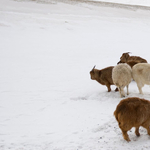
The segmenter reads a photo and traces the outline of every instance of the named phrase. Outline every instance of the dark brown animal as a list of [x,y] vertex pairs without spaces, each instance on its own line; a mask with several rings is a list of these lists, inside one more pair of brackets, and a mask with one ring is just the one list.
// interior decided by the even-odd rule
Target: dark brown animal
[[125,53],[124,52],[120,58],[120,61],[116,64],[122,63],[126,63],[131,66],[131,69],[135,64],[140,63],[147,63],[147,60],[144,59],[138,56],[131,56],[130,57],[129,52]]
[[141,126],[147,129],[147,132],[150,136],[150,101],[143,99],[141,99],[137,97],[130,97],[132,98],[128,98],[121,101],[120,102],[117,106],[116,111],[115,109],[114,115],[117,121],[119,126],[122,131],[123,136],[126,141],[130,141],[130,139],[127,133],[132,127],[135,127],[135,134],[140,137],[139,128]]
[[[101,70],[95,69],[95,65],[92,70],[90,72],[91,78],[92,80],[96,80],[98,82],[103,85],[106,85],[109,93],[111,91],[111,87],[109,86],[114,85],[112,78],[112,69],[115,67],[112,66],[105,68]],[[118,91],[118,88],[116,88],[115,91]]]

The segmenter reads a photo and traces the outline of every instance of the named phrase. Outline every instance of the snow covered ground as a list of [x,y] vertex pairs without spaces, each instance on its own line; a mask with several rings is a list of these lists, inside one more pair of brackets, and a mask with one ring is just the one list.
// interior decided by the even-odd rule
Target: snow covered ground
[[124,4],[131,5],[144,6],[150,6],[150,1],[148,0],[88,0],[91,1],[106,2],[115,3]]
[[[134,128],[129,133],[131,143],[124,141],[121,132],[113,115],[114,110],[121,99],[118,92],[114,92],[115,86],[112,86],[112,91],[108,94],[107,88],[90,79],[89,73],[95,64],[99,69],[116,64],[123,52],[132,52],[132,55],[138,55],[146,59],[150,62],[149,50],[150,28],[150,11],[141,9],[131,10],[121,8],[97,6],[86,3],[62,1],[45,0],[46,3],[26,0],[0,0],[0,74],[0,150],[91,150],[142,150],[146,150],[150,149],[150,138],[147,134],[145,128],[140,128],[141,136],[137,138],[134,133]],[[138,96],[150,100],[150,87],[146,85],[143,89],[144,95],[138,94],[138,90],[135,82],[131,82],[129,89],[130,93],[129,97]]]

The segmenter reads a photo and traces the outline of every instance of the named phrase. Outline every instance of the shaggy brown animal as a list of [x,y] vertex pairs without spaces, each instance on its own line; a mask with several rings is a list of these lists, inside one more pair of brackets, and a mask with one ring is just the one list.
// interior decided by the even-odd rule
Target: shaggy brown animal
[[147,132],[150,136],[150,101],[143,99],[141,99],[137,97],[130,97],[132,98],[128,98],[121,101],[120,102],[117,106],[116,110],[115,110],[114,114],[119,126],[122,131],[123,136],[126,141],[130,141],[129,137],[127,133],[132,127],[135,127],[135,134],[140,137],[139,128],[141,126],[147,129]]
[[[112,69],[115,67],[112,66],[105,68],[101,70],[95,69],[95,65],[92,70],[90,72],[91,78],[92,80],[96,80],[98,82],[103,85],[106,85],[109,93],[111,91],[111,87],[109,86],[114,85],[112,78]],[[116,88],[115,91],[118,91],[118,88]]]
[[147,60],[144,59],[138,56],[130,56],[129,54],[130,52],[126,53],[123,53],[121,57],[120,56],[120,61],[116,64],[122,63],[126,63],[131,66],[131,69],[135,64],[140,63],[147,63]]

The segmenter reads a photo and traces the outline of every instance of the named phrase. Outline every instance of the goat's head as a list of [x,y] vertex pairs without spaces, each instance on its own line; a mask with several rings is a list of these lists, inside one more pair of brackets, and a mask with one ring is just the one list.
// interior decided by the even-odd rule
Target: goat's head
[[90,70],[91,79],[94,80],[95,80],[95,71],[94,73],[95,65],[91,71]]
[[129,53],[131,52],[126,52],[128,53],[123,53],[121,57],[120,58],[120,62],[123,63],[127,62],[127,61],[130,56]]

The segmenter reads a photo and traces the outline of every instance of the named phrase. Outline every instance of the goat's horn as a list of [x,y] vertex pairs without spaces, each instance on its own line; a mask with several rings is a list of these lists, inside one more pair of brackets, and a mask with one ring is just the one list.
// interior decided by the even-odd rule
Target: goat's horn
[[132,52],[127,52],[129,54]]
[[95,69],[96,65],[92,68]]

